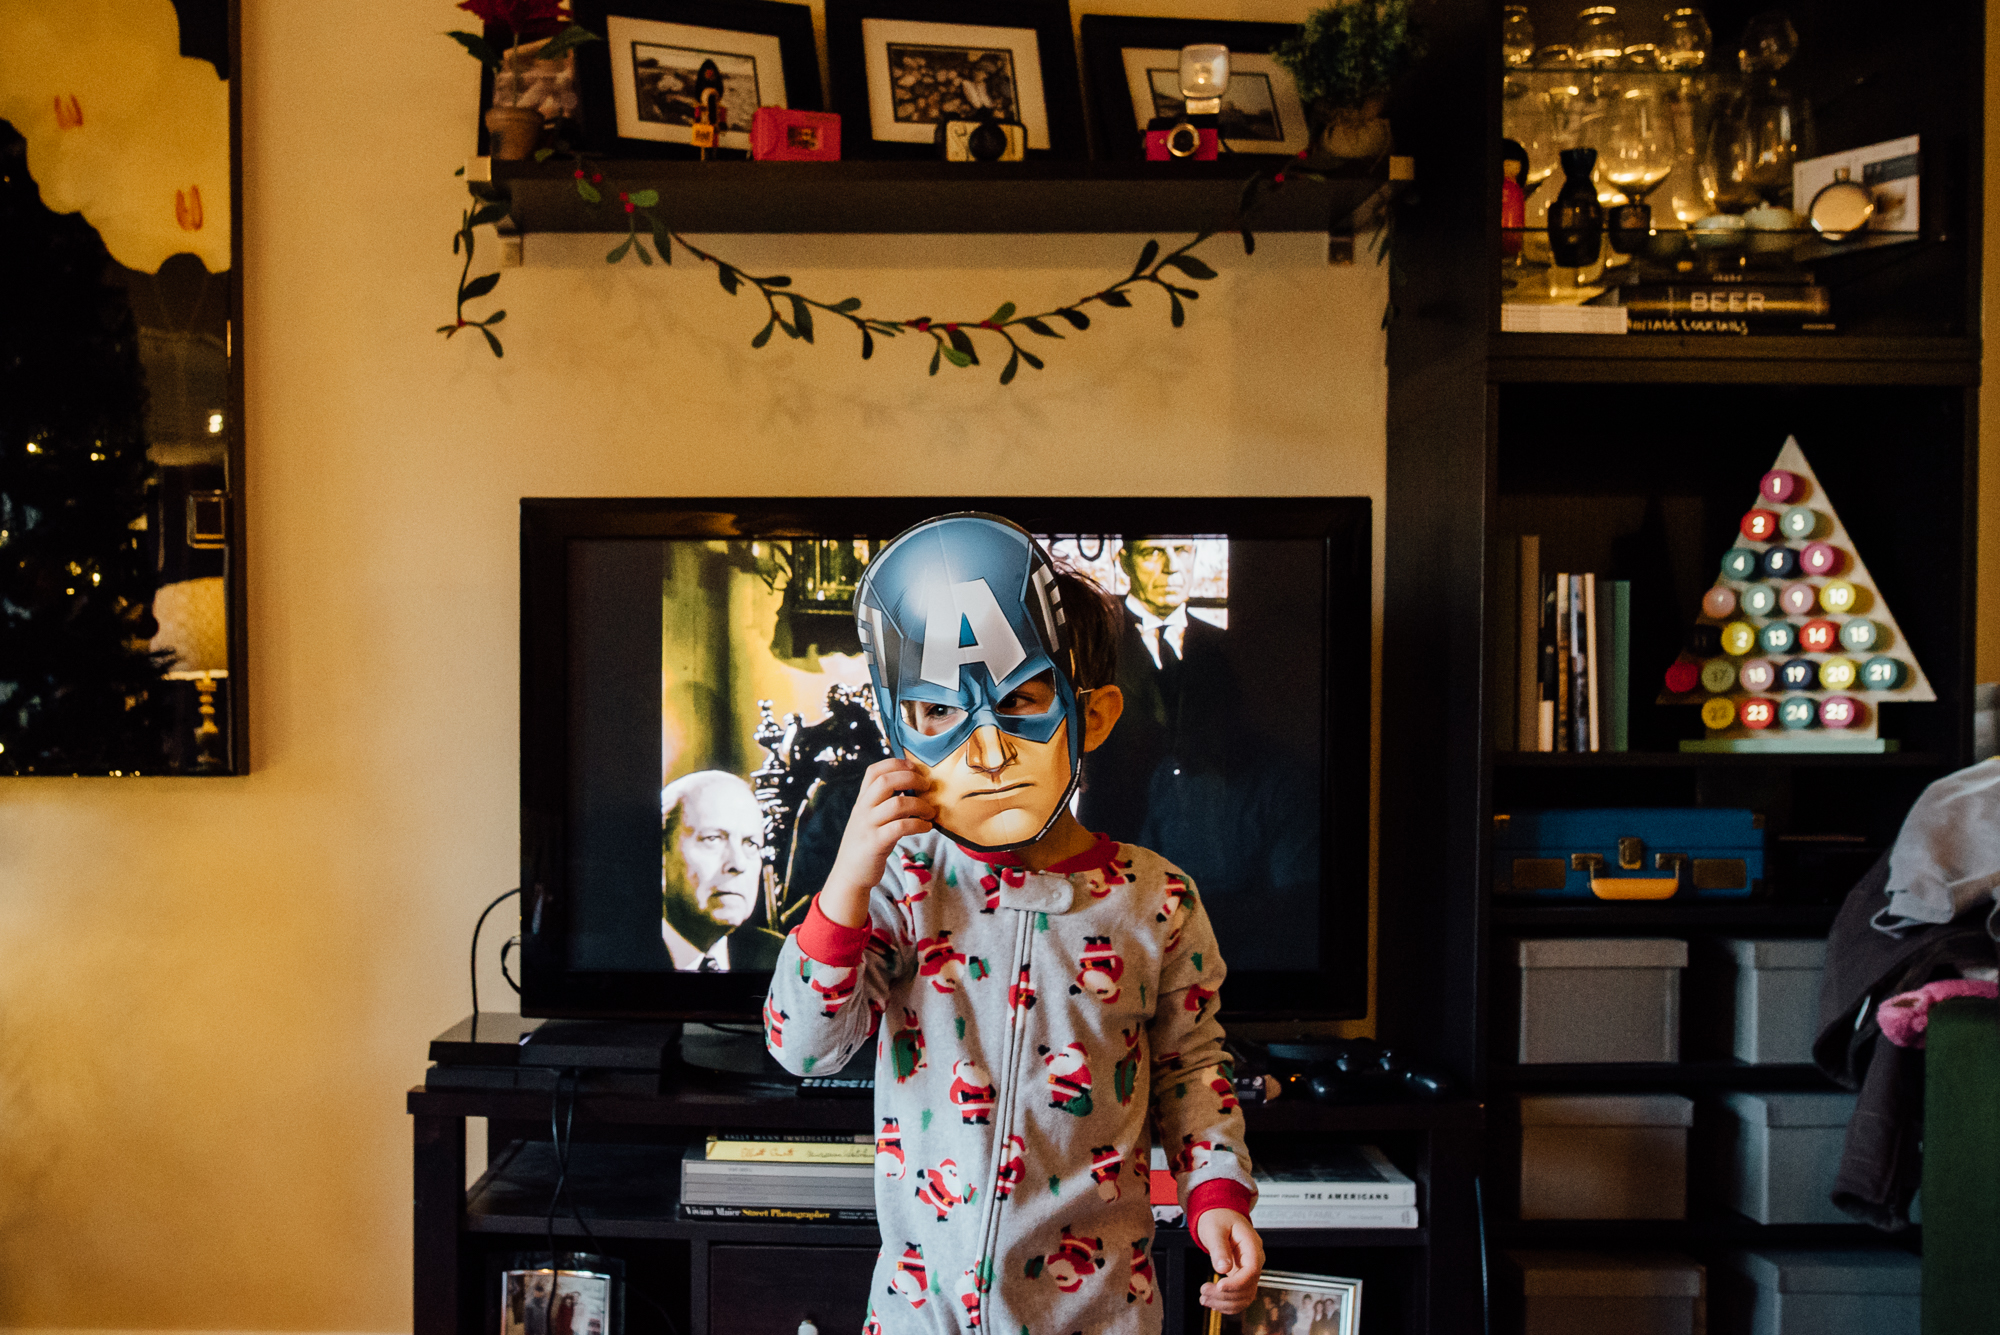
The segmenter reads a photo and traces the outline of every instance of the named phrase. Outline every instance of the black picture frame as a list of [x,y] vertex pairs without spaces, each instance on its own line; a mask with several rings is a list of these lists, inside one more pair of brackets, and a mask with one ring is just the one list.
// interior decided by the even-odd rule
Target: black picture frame
[[1121,52],[1133,48],[1177,49],[1193,44],[1220,43],[1235,53],[1268,55],[1277,44],[1298,34],[1300,25],[1173,17],[1140,17],[1084,13],[1080,25],[1083,69],[1091,121],[1093,156],[1100,160],[1144,160],[1145,124],[1133,114]]
[[[691,25],[774,38],[779,42],[787,103],[791,109],[818,111],[825,107],[810,7],[781,0],[574,0],[574,21],[607,40],[585,43],[575,51],[583,150],[620,158],[697,160],[701,152],[690,146],[620,136],[618,131],[607,20],[611,15],[641,20]],[[716,152],[723,158],[746,158],[749,153],[727,148]],[[483,95],[490,102],[490,70]]]
[[843,118],[843,157],[888,160],[926,160],[938,156],[931,144],[877,142],[873,133],[862,22],[874,18],[946,26],[978,26],[1032,29],[1036,35],[1049,144],[1046,149],[1027,149],[1028,159],[1084,161],[1088,156],[1088,142],[1073,32],[1066,0],[974,0],[945,7],[928,0],[827,0],[826,25],[830,73],[830,106]]

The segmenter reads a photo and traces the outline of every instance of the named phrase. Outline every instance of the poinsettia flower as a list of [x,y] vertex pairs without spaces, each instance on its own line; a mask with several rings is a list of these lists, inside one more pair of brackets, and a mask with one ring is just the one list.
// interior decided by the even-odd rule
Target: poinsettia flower
[[553,35],[563,30],[570,22],[570,14],[565,0],[462,0],[457,7],[472,14],[486,24],[507,28],[521,40],[532,40]]

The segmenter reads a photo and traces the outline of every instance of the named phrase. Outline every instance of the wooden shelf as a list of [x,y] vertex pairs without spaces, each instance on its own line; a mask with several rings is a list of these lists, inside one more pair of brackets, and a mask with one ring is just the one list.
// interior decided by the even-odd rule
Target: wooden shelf
[[1674,1249],[1870,1247],[1917,1252],[1921,1245],[1917,1230],[1891,1236],[1862,1223],[1763,1225],[1731,1211],[1713,1209],[1684,1220],[1536,1221],[1495,1222],[1489,1229],[1494,1242],[1502,1247],[1612,1249],[1670,1248]]
[[1600,769],[1840,767],[1845,768],[1945,768],[1945,758],[1928,752],[1892,752],[1880,754],[1802,753],[1742,754],[1732,753],[1632,752],[1569,753],[1502,751],[1493,755],[1496,768],[1550,769]]
[[[675,229],[691,233],[940,233],[944,234],[1186,232],[1228,226],[1236,211],[1243,183],[1268,162],[1239,158],[1205,163],[1057,162],[950,164],[935,162],[698,162],[641,160],[597,163],[609,188],[658,190],[661,214]],[[480,197],[510,202],[513,225],[523,232],[606,232],[623,226],[615,207],[593,210],[577,197],[568,162],[503,162],[476,158],[466,180]],[[1411,159],[1395,158],[1368,172],[1289,182],[1260,205],[1251,226],[1261,232],[1343,232],[1364,223],[1399,181],[1409,179]]]
[[1487,378],[1496,383],[1546,382],[1679,383],[1978,385],[1980,372],[1979,338],[1828,336],[1695,337],[1501,333],[1491,336]]
[[1497,904],[1491,909],[1490,919],[1496,928],[1529,928],[1557,931],[1591,930],[1595,931],[1715,929],[1771,930],[1825,936],[1838,913],[1837,905],[1804,905],[1757,903],[1591,903],[1565,904]]
[[1498,1087],[1527,1091],[1723,1089],[1757,1091],[1835,1091],[1838,1087],[1814,1066],[1786,1064],[1754,1065],[1731,1060],[1669,1063],[1637,1063],[1494,1065],[1489,1076]]

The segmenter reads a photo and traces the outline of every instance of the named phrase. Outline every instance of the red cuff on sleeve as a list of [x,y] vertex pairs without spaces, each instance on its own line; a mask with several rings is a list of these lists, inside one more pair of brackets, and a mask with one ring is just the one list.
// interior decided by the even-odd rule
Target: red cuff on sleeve
[[798,940],[801,950],[814,961],[836,967],[848,967],[858,964],[863,957],[870,934],[870,926],[846,927],[834,922],[822,912],[816,895],[798,932]]
[[1198,1225],[1203,1214],[1210,1209],[1224,1209],[1233,1210],[1249,1218],[1254,1200],[1250,1190],[1240,1183],[1229,1179],[1212,1179],[1196,1186],[1189,1194],[1187,1227],[1190,1235],[1199,1243]]

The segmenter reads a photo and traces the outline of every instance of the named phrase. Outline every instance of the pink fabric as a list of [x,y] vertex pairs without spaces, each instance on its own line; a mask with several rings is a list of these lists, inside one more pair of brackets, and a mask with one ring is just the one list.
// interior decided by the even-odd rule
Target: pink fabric
[[805,919],[796,932],[801,951],[815,961],[835,967],[853,967],[863,958],[870,933],[869,925],[849,927],[835,922],[824,914],[816,894]]
[[1935,1002],[1955,997],[1995,998],[2000,992],[2000,983],[1962,979],[1950,979],[1933,982],[1919,989],[1894,996],[1884,1001],[1877,1010],[1877,1021],[1885,1037],[1898,1046],[1924,1048],[1929,1009]]

